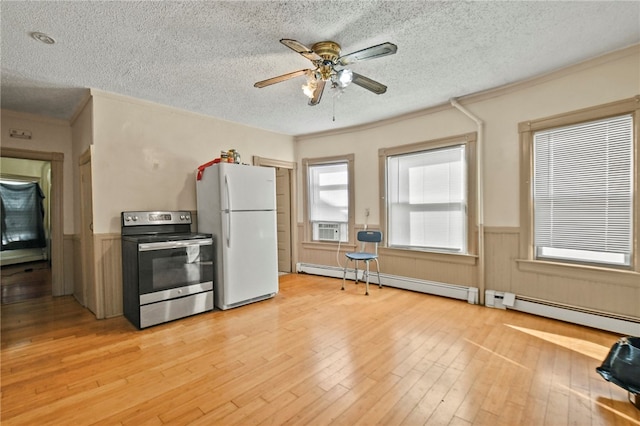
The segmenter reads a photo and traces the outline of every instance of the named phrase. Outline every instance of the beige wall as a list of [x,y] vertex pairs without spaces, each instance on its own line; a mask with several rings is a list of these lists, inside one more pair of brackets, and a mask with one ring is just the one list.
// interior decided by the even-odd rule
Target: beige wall
[[[365,223],[365,209],[370,208],[369,224],[378,224],[380,219],[378,202],[379,196],[378,179],[378,150],[382,148],[420,142],[475,131],[475,125],[457,111],[447,110],[440,113],[420,116],[369,129],[352,131],[316,137],[299,137],[297,142],[298,172],[298,181],[302,183],[298,187],[298,221],[303,222],[302,194],[303,186],[301,160],[307,158],[327,157],[354,153],[355,157],[354,163],[355,219],[356,223]],[[383,96],[374,100],[384,101]],[[361,90],[355,86],[352,90]]]
[[568,70],[553,78],[510,91],[500,96],[466,105],[470,110],[486,123],[484,158],[485,175],[485,226],[519,226],[519,169],[518,165],[519,151],[518,123],[533,119],[541,118],[632,97],[640,93],[640,48],[625,51],[628,55],[617,57],[604,63],[594,62],[575,67],[575,71]]
[[[2,110],[2,146],[41,151],[62,152],[64,156],[64,234],[77,235],[79,231],[77,172],[78,157],[88,148],[92,149],[94,228],[100,248],[95,255],[99,264],[96,287],[103,296],[103,316],[118,315],[121,311],[121,289],[119,263],[120,212],[124,210],[171,209],[195,210],[195,171],[197,166],[218,156],[221,149],[237,148],[246,164],[255,156],[300,163],[302,159],[355,153],[355,220],[359,227],[365,223],[365,209],[371,209],[368,224],[374,227],[379,224],[378,149],[434,139],[475,131],[475,124],[460,112],[447,105],[380,123],[328,134],[295,138],[92,89],[90,97],[71,123]],[[519,155],[517,123],[630,97],[640,93],[640,47],[636,46],[586,63],[516,85],[458,99],[462,104],[485,122],[484,155],[484,224],[490,228],[486,234],[486,287],[598,310],[639,317],[640,286],[631,278],[621,283],[603,276],[586,277],[569,273],[545,275],[520,270],[513,247],[518,247],[519,215]],[[446,259],[439,255],[409,256],[405,253],[396,254],[383,251],[382,266],[387,260],[389,273],[472,286],[477,285],[479,268],[474,258]],[[335,258],[334,248],[306,247],[299,242],[299,260],[331,264]],[[32,140],[9,139],[9,127],[32,131]],[[303,221],[301,167],[298,167],[298,222]],[[68,238],[68,243],[77,253],[75,240]]]
[[[78,161],[83,152],[91,150],[93,184],[94,240],[96,265],[95,282],[87,284],[94,287],[99,303],[96,310],[100,318],[122,314],[122,301],[120,253],[120,212],[126,210],[172,209],[196,210],[195,183],[195,172],[198,166],[217,157],[222,149],[234,148],[241,152],[243,163],[252,163],[253,155],[292,163],[295,158],[293,137],[274,133],[151,103],[91,89],[91,94],[72,119],[71,123],[2,110],[2,146],[39,151],[63,152],[64,156],[64,207],[65,259],[65,281],[72,284],[81,285],[81,271],[79,264],[80,207]],[[32,140],[9,139],[10,127],[32,132]]]
[[95,234],[120,232],[120,212],[128,210],[149,210],[154,209],[179,210],[196,210],[195,173],[198,166],[219,156],[222,149],[234,148],[241,152],[243,163],[251,163],[254,155],[286,161],[294,161],[293,137],[265,131],[210,117],[195,114],[147,102],[92,90],[93,102],[93,126],[94,144],[92,160],[94,208],[94,230]]
[[[517,258],[519,222],[519,146],[518,123],[640,95],[640,46],[637,45],[581,64],[524,82],[478,94],[459,97],[458,102],[485,123],[483,147],[484,225],[491,228],[486,235],[485,277],[487,289],[494,289],[551,301],[640,318],[640,275],[632,274],[621,281],[607,275],[576,273],[570,270],[543,275],[519,269]],[[365,222],[364,209],[370,209],[369,225],[376,227],[380,224],[377,149],[425,141],[475,131],[475,123],[459,111],[448,105],[438,107],[391,120],[358,128],[297,138],[297,163],[301,164],[302,159],[355,153],[355,202],[356,224],[360,226]],[[392,274],[437,281],[443,278],[449,283],[476,286],[480,269],[477,264],[460,266],[444,258],[415,253],[415,257],[395,256],[392,250],[382,250],[381,263]],[[299,261],[336,266],[334,245],[327,245],[323,256],[320,246],[299,241]],[[303,183],[301,166],[298,170],[298,221],[302,223]],[[376,102],[384,102],[383,96]],[[466,274],[459,273],[461,267]],[[403,275],[402,270],[411,271]]]
[[243,163],[252,163],[252,156],[294,162],[294,145],[292,136],[282,135],[135,99],[93,90],[91,90],[91,157],[92,161],[95,269],[96,313],[99,318],[122,315],[122,295],[120,235],[120,213],[129,210],[196,210],[195,180],[197,167],[219,156],[221,150],[234,148],[241,154]]
[[[608,59],[600,59],[582,64],[550,76],[485,95],[462,97],[459,102],[485,123],[486,130],[484,140],[485,226],[519,226],[519,168],[518,123],[630,97],[640,93],[640,46],[619,53],[615,53]],[[365,207],[370,209],[369,223],[379,223],[377,154],[379,148],[396,146],[476,131],[475,123],[451,106],[426,111],[422,114],[415,113],[406,119],[395,119],[388,123],[348,131],[297,137],[297,159],[339,155],[347,153],[355,153],[356,223],[363,223]],[[298,187],[298,221],[302,222],[302,185]],[[372,101],[385,102],[382,95]],[[298,178],[301,183],[302,169],[298,169]]]

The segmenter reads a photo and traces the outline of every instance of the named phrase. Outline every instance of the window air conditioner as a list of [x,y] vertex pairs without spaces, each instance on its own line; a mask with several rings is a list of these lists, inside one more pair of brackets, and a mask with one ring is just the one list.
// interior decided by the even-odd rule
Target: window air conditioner
[[340,225],[335,223],[317,223],[318,236],[318,240],[329,241],[339,241],[340,236],[339,233],[339,229]]

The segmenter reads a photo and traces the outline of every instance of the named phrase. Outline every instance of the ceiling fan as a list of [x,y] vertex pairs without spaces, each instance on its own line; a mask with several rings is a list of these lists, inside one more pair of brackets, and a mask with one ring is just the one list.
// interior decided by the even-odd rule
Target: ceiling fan
[[386,86],[369,78],[356,73],[346,68],[342,68],[357,62],[394,54],[397,50],[397,45],[388,42],[366,48],[340,57],[341,47],[338,43],[331,41],[323,41],[313,44],[310,49],[299,42],[291,39],[280,39],[281,43],[308,59],[315,65],[315,69],[305,69],[296,71],[254,83],[254,87],[261,88],[303,75],[307,77],[307,84],[303,86],[304,93],[310,98],[308,104],[312,106],[320,102],[326,83],[330,82],[332,88],[343,88],[352,83],[362,87],[376,94],[382,94],[386,92]]

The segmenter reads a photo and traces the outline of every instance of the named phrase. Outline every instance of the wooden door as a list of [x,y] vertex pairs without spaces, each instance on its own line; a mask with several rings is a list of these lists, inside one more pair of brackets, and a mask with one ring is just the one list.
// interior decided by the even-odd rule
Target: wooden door
[[276,167],[276,191],[277,213],[277,234],[278,256],[278,268],[279,272],[291,273],[291,194],[290,190],[291,186],[290,174],[291,170],[279,167]]

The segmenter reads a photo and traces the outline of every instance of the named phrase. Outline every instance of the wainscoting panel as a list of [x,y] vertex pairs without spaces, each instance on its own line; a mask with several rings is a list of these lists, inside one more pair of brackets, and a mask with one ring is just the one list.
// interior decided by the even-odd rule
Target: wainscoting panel
[[633,275],[629,278],[627,273],[619,280],[615,278],[621,274],[616,272],[607,272],[602,268],[592,271],[586,268],[567,268],[561,272],[554,272],[552,268],[545,272],[535,272],[518,267],[519,228],[509,228],[487,227],[485,231],[486,275],[486,289],[512,293],[516,295],[584,309],[591,311],[640,319],[640,275],[636,281]]
[[[64,277],[63,282],[62,295],[71,295],[74,293],[75,277],[75,264],[78,262],[75,256],[76,254],[75,244],[79,244],[79,237],[75,235],[71,235],[65,234],[63,237],[63,258],[64,266],[63,275]],[[54,296],[58,296],[55,293]]]
[[[475,256],[463,256],[416,252],[405,250],[400,250],[380,248],[379,253],[380,270],[384,273],[395,276],[458,285],[468,287],[477,287],[477,264]],[[298,244],[299,262],[316,265],[322,265],[334,267],[344,267],[346,260],[344,252],[359,250],[361,246],[347,245],[341,245],[339,254],[336,244],[300,242]],[[299,224],[298,236],[304,236],[302,225]],[[363,229],[363,226],[356,226],[356,231]],[[373,224],[369,229],[378,229]]]
[[[519,227],[485,227],[485,281],[487,289],[566,306],[606,315],[640,319],[640,275],[629,273],[612,272],[602,268],[596,271],[588,268],[558,266],[558,272],[553,267],[541,272],[533,271],[519,259]],[[477,287],[477,267],[473,257],[457,257],[432,255],[382,248],[380,252],[380,268],[382,273],[394,276],[469,287]],[[337,267],[345,265],[344,252],[354,249],[342,247],[336,259],[336,246],[332,244],[306,243],[299,242],[299,258],[301,263]]]
[[94,234],[94,245],[96,264],[95,264],[97,307],[96,317],[100,319],[113,317],[123,314],[122,300],[122,262],[121,239],[120,234]]
[[485,227],[485,281],[487,289],[508,292],[513,292],[511,286],[514,278],[516,265],[515,260],[518,256],[519,244],[519,228],[499,228]]

